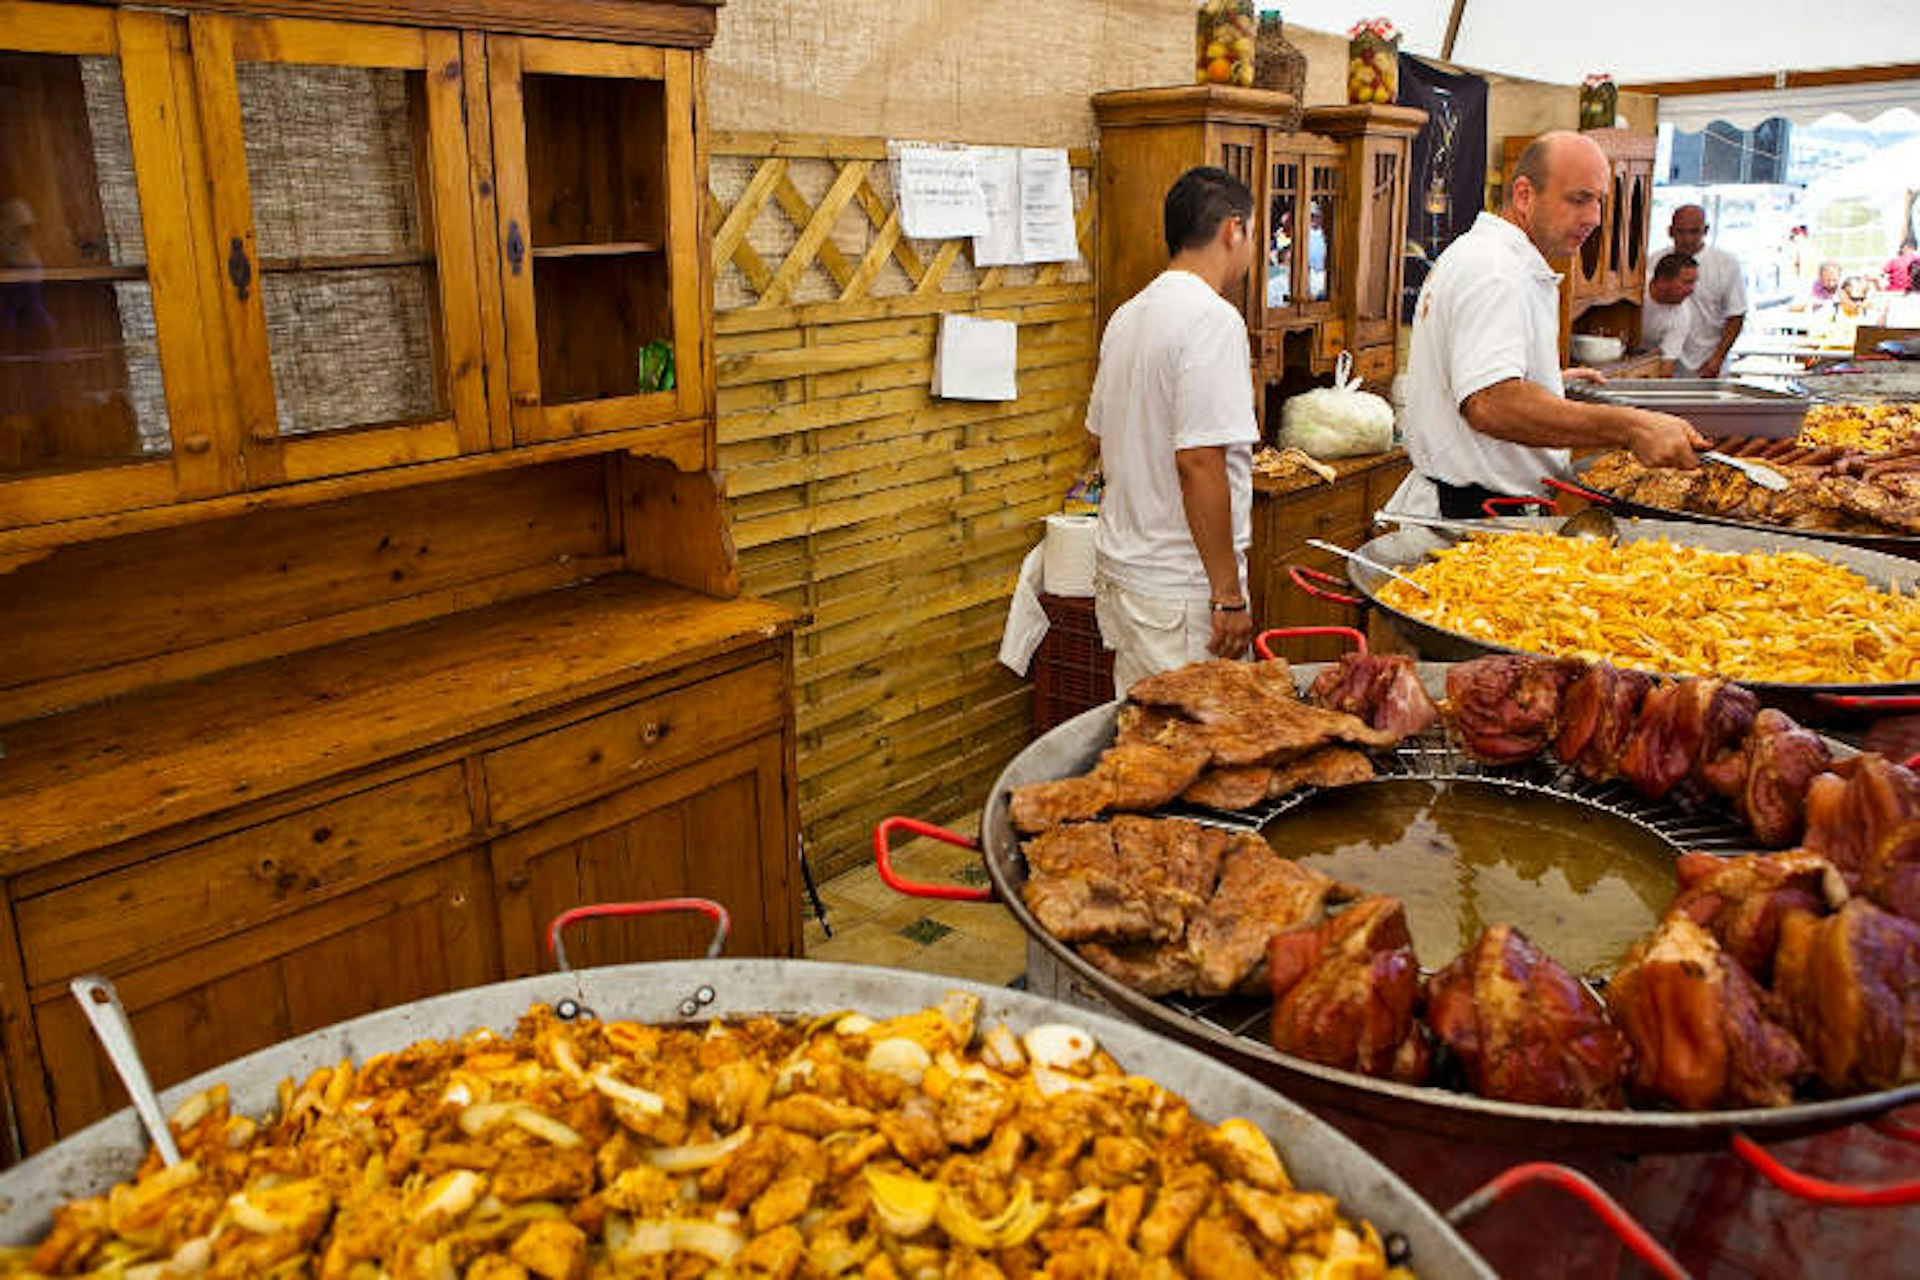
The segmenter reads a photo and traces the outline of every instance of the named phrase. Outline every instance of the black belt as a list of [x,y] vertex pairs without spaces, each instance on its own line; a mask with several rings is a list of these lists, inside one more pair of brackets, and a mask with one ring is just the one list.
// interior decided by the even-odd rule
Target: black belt
[[1480,485],[1456,485],[1428,476],[1437,491],[1441,516],[1452,519],[1476,519],[1486,517],[1488,513],[1483,504],[1490,499],[1514,496]]

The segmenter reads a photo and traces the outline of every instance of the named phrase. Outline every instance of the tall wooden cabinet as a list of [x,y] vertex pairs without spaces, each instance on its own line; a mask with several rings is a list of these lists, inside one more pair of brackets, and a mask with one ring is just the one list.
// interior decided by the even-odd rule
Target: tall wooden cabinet
[[[1584,132],[1608,157],[1609,177],[1599,226],[1570,259],[1552,265],[1563,274],[1561,289],[1561,350],[1563,362],[1570,362],[1569,338],[1574,333],[1603,333],[1623,338],[1630,352],[1639,345],[1640,319],[1648,277],[1647,255],[1651,231],[1655,135],[1608,127]],[[1533,136],[1504,139],[1504,172],[1510,175]]]
[[[549,967],[543,936],[552,914],[586,900],[704,893],[733,912],[732,954],[796,955],[800,945],[790,609],[741,597],[715,464],[701,61],[715,24],[712,0],[517,5],[191,0],[166,10],[3,2],[0,9],[0,616],[0,1044],[12,1126],[30,1149],[76,1129],[123,1100],[66,987],[84,971],[114,978],[160,1085],[260,1046],[380,1006]],[[700,955],[703,923],[583,925],[571,951],[582,964]]]
[[1266,251],[1235,300],[1247,317],[1254,378],[1260,383],[1278,382],[1290,368],[1317,374],[1331,370],[1341,350],[1352,351],[1358,373],[1379,384],[1392,378],[1397,344],[1409,142],[1426,117],[1415,109],[1379,106],[1308,108],[1298,132],[1284,127],[1293,105],[1291,96],[1270,91],[1203,85],[1110,92],[1093,97],[1100,134],[1099,310],[1101,323],[1166,265],[1161,212],[1166,191],[1182,172],[1196,165],[1215,164],[1245,181],[1255,196],[1257,234]]

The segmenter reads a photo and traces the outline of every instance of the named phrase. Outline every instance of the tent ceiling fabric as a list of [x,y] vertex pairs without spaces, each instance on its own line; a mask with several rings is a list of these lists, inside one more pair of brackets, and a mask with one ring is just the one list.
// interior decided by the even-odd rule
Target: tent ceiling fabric
[[[1604,0],[1578,5],[1537,0],[1466,0],[1451,61],[1465,68],[1561,84],[1578,84],[1588,73],[1609,72],[1620,83],[1691,80],[1885,64],[1920,63],[1920,26],[1910,0],[1714,0],[1690,7],[1652,0]],[[1438,59],[1453,0],[1280,0],[1284,22],[1342,36],[1358,19],[1388,16],[1404,34],[1401,51]]]

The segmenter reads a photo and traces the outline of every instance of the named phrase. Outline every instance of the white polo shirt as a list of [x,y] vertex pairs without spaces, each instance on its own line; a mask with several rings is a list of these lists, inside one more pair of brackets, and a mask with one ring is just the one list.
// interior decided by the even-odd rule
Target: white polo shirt
[[1657,348],[1664,358],[1680,363],[1682,349],[1690,329],[1689,299],[1673,304],[1658,303],[1649,297],[1642,308],[1640,339],[1642,348]]
[[1523,377],[1558,396],[1563,393],[1559,349],[1559,277],[1521,229],[1497,215],[1481,212],[1468,232],[1443,251],[1422,288],[1412,328],[1403,434],[1415,473],[1395,497],[1415,510],[1438,510],[1434,488],[1422,476],[1461,486],[1480,485],[1506,494],[1540,494],[1542,476],[1568,476],[1569,451],[1513,444],[1472,430],[1459,409],[1467,397],[1503,381]]
[[[1728,318],[1746,315],[1748,304],[1743,275],[1737,258],[1725,250],[1707,246],[1694,256],[1699,268],[1695,291],[1685,302],[1677,305],[1684,311],[1687,322],[1685,335],[1678,348],[1676,372],[1691,377],[1718,346]],[[1648,279],[1659,261],[1675,250],[1670,243],[1649,260]]]
[[1251,529],[1251,456],[1259,438],[1253,403],[1248,335],[1241,312],[1199,277],[1187,271],[1166,270],[1114,312],[1102,338],[1099,363],[1087,413],[1087,429],[1100,440],[1104,487],[1095,540],[1097,572],[1129,591],[1183,601],[1208,600],[1210,586],[1187,523],[1174,454],[1179,449],[1225,445],[1234,543],[1243,579]]

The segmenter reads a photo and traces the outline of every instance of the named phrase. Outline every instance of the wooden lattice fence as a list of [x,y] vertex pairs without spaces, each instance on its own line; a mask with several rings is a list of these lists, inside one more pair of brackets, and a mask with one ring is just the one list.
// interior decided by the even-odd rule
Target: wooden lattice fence
[[[1096,354],[1091,252],[1094,209],[1090,151],[1071,152],[1081,262],[976,270],[966,241],[916,242],[901,236],[883,139],[718,134],[710,160],[720,453],[745,591],[805,608],[814,617],[797,650],[801,817],[817,872],[830,875],[865,858],[872,823],[891,812],[951,821],[978,810],[995,775],[1029,737],[1029,687],[995,662],[1016,568],[1090,455],[1082,422]],[[1002,404],[933,400],[928,391],[939,315],[952,310],[1018,322],[1018,400]]]

